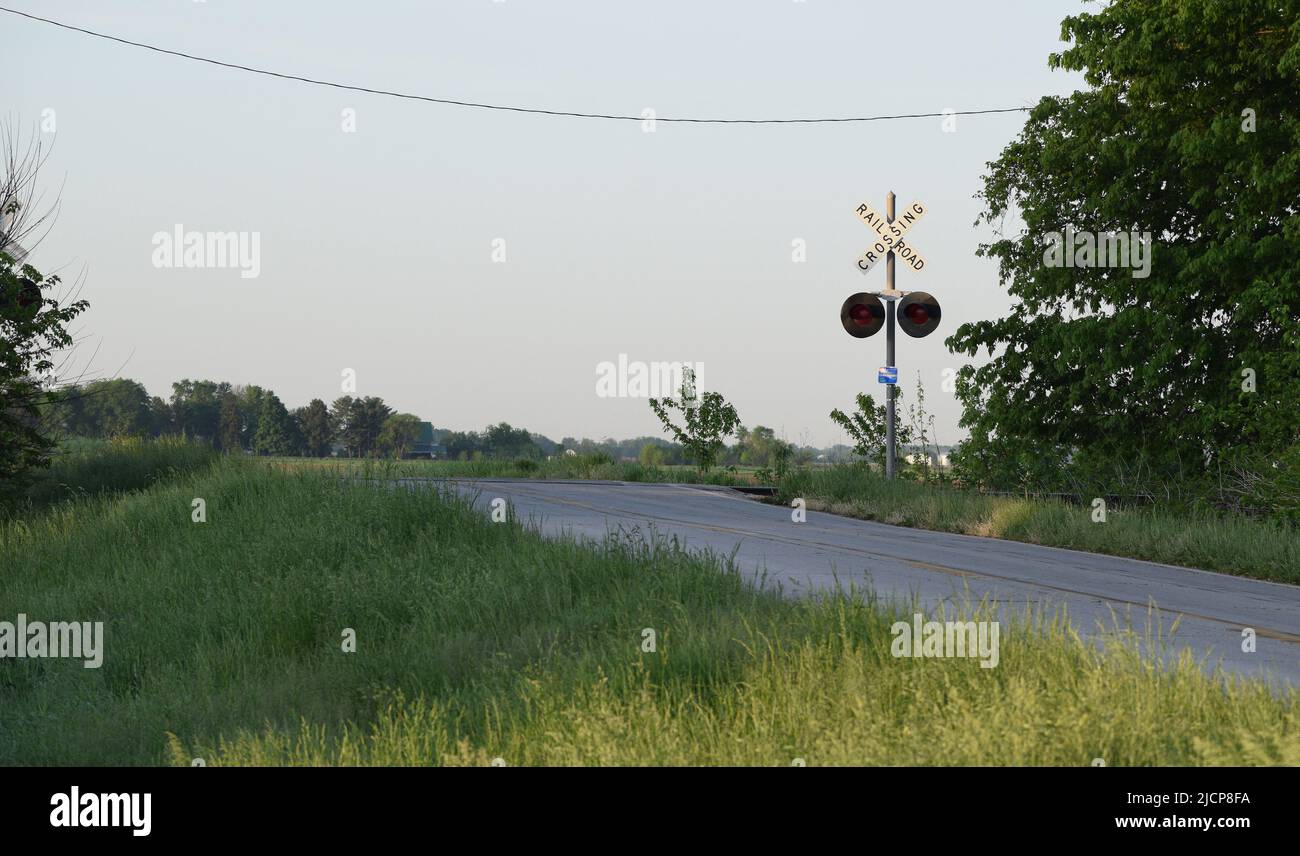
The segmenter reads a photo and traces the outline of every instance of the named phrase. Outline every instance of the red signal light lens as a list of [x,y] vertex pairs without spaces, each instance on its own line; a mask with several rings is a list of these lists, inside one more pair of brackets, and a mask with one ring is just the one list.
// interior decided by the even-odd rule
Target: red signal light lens
[[885,308],[877,295],[860,292],[849,296],[840,306],[840,320],[845,331],[855,338],[867,338],[879,331],[885,322],[886,314]]
[[920,338],[928,335],[936,329],[941,319],[941,311],[938,301],[931,295],[925,292],[911,292],[905,296],[897,306],[898,319],[900,328],[903,333],[914,338]]
[[873,314],[870,306],[860,303],[851,307],[849,311],[849,316],[854,323],[860,326],[865,326],[873,322]]

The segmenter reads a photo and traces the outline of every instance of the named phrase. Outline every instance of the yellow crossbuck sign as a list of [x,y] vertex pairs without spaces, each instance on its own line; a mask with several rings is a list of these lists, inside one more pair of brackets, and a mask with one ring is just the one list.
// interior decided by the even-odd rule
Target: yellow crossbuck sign
[[892,223],[865,202],[856,209],[857,216],[877,234],[877,241],[857,261],[858,269],[864,273],[869,272],[880,259],[892,252],[915,271],[921,271],[927,262],[920,254],[904,237],[913,226],[923,218],[927,210],[921,202],[915,202],[907,208]]

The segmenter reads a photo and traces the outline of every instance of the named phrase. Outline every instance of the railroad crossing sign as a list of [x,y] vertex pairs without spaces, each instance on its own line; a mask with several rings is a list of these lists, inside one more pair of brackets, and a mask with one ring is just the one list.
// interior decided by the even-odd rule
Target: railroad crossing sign
[[857,268],[867,274],[881,258],[886,259],[886,288],[878,292],[861,292],[851,295],[842,305],[840,315],[841,325],[854,338],[868,338],[884,327],[886,331],[886,364],[878,369],[878,382],[886,385],[886,445],[885,468],[887,478],[894,478],[896,452],[896,403],[898,372],[895,360],[895,330],[900,326],[907,335],[916,338],[927,336],[937,328],[942,314],[937,300],[925,292],[903,292],[895,288],[895,265],[898,258],[918,273],[926,266],[925,259],[905,238],[912,227],[923,218],[927,210],[921,202],[914,202],[897,217],[895,210],[895,195],[892,191],[887,194],[887,209],[884,217],[866,202],[856,208],[857,216],[875,233],[876,242],[857,259]]
[[927,210],[921,202],[914,202],[896,219],[882,216],[864,201],[856,209],[857,216],[876,233],[877,240],[856,262],[861,273],[868,273],[877,262],[891,252],[918,273],[925,267],[926,261],[904,237],[924,216]]

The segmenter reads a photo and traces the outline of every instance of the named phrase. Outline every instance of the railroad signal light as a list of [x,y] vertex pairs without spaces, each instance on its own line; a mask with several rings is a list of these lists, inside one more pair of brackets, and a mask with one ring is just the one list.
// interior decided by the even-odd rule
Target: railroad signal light
[[875,334],[884,326],[886,314],[884,305],[878,296],[867,293],[858,293],[851,296],[843,303],[840,314],[843,327],[854,338],[865,338]]
[[[904,293],[895,288],[895,263],[898,258],[918,272],[925,268],[925,261],[911,244],[909,231],[926,213],[926,207],[917,201],[908,207],[899,218],[895,218],[895,195],[891,190],[886,197],[887,206],[883,216],[866,202],[856,208],[857,217],[873,231],[877,240],[857,261],[858,270],[866,274],[882,258],[886,259],[886,288],[879,293],[856,293],[845,301],[841,310],[841,324],[854,338],[867,338],[886,326],[886,364],[879,369],[878,381],[886,385],[886,437],[885,472],[887,480],[894,478],[896,443],[896,388],[898,372],[895,362],[896,328],[901,327],[904,333],[915,338],[924,337],[936,329],[941,317],[940,305],[930,294],[923,292]],[[882,296],[890,304],[887,310],[881,301]]]
[[911,337],[920,338],[928,335],[936,329],[941,318],[941,309],[937,300],[931,295],[925,292],[911,292],[900,300],[897,307],[898,324],[902,331]]

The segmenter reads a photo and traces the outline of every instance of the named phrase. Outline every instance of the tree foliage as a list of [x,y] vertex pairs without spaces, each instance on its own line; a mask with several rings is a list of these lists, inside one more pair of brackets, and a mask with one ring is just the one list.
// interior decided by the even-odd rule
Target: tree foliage
[[260,455],[286,456],[296,454],[300,444],[295,424],[282,402],[274,393],[265,392],[260,396],[260,410],[252,446],[254,452]]
[[305,455],[316,457],[324,457],[330,455],[334,434],[328,409],[321,399],[313,399],[307,406],[298,410],[295,415],[303,441]]
[[345,395],[335,400],[330,411],[335,427],[336,435],[352,457],[365,457],[377,453],[379,440],[385,422],[393,411],[380,398],[372,396],[360,398]]
[[774,429],[759,425],[750,430],[742,426],[737,429],[737,459],[740,464],[771,470],[783,475],[793,454],[793,446],[777,437]]
[[[726,438],[735,434],[740,425],[740,420],[734,406],[726,402],[722,395],[716,392],[697,393],[694,369],[687,367],[683,369],[681,388],[678,398],[649,399],[650,406],[665,428],[670,433],[702,472],[708,472],[715,464]],[[678,425],[671,414],[674,410],[682,415],[682,423]]]
[[651,469],[655,469],[663,465],[665,460],[665,455],[661,446],[650,443],[645,443],[641,448],[638,454],[638,460],[642,466]]
[[[883,403],[877,405],[868,393],[858,393],[855,399],[856,409],[851,415],[837,409],[830,411],[830,418],[847,433],[852,441],[854,454],[884,470],[887,447],[887,406]],[[896,446],[901,447],[912,442],[912,433],[908,426],[899,421],[897,403],[902,400],[901,390],[895,389],[896,414],[895,437]]]
[[217,435],[215,444],[217,448],[227,452],[240,452],[244,446],[242,441],[244,420],[241,410],[239,398],[230,391],[221,396],[219,406]]
[[43,411],[50,405],[49,389],[57,383],[55,355],[74,344],[66,326],[89,306],[85,300],[63,301],[56,292],[60,279],[55,275],[46,276],[25,261],[33,232],[49,215],[32,216],[36,177],[44,158],[37,143],[24,149],[16,135],[6,130],[2,140],[4,176],[0,177],[0,492],[13,492],[35,468],[47,465],[53,442],[42,428]]
[[[964,324],[946,341],[952,350],[972,356],[984,349],[991,361],[959,372],[958,391],[972,438],[962,455],[965,462],[1005,468],[1018,460],[1050,469],[1085,451],[1108,459],[1143,460],[1169,471],[1202,468],[1232,448],[1272,452],[1295,443],[1300,432],[1300,133],[1300,20],[1295,3],[1267,0],[1119,0],[1098,12],[1066,18],[1061,34],[1072,46],[1048,61],[1055,67],[1083,72],[1090,88],[1067,97],[1044,97],[985,177],[981,221],[999,228],[1006,218],[1020,216],[1022,225],[979,249],[994,259],[1015,303],[1009,316]],[[1044,256],[1049,234],[1069,228],[1095,233],[1150,232],[1153,240],[1149,277],[1136,277],[1126,268],[1046,266]],[[1024,478],[1014,466],[998,478]],[[980,478],[996,471],[971,467]]]
[[537,460],[542,456],[542,450],[532,434],[525,429],[512,427],[509,423],[502,422],[486,427],[483,432],[469,431],[449,431],[442,436],[442,444],[446,447],[448,458],[463,460],[485,458]]
[[56,395],[50,419],[66,432],[81,436],[117,437],[150,436],[157,434],[150,398],[144,386],[137,381],[126,379],[105,379],[67,388]]
[[172,415],[172,423],[176,431],[188,437],[213,442],[220,431],[222,399],[234,392],[230,383],[203,380],[183,379],[173,383],[170,404]]
[[385,420],[379,439],[379,448],[384,454],[400,459],[419,438],[421,421],[418,416],[407,413],[394,413]]

